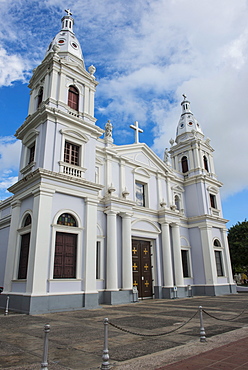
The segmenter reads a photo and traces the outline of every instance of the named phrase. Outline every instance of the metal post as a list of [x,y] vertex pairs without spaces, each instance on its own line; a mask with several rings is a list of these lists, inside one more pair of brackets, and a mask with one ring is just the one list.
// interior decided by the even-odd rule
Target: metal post
[[108,318],[105,318],[104,321],[104,346],[102,358],[103,361],[101,366],[101,370],[106,370],[110,369],[110,365],[108,361],[109,359],[108,342]]
[[206,342],[205,330],[203,325],[203,321],[202,306],[199,306],[199,310],[200,322],[200,342]]
[[6,302],[6,306],[4,315],[8,315],[9,307],[9,296],[7,296]]
[[48,334],[50,331],[50,325],[46,324],[44,327],[44,340],[43,355],[43,359],[41,365],[41,370],[48,370]]

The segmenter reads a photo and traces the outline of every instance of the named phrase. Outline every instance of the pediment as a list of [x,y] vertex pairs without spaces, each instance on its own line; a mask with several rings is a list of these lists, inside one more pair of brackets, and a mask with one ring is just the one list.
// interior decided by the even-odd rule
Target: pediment
[[88,137],[81,132],[77,130],[73,129],[61,129],[60,132],[62,134],[68,137],[69,137],[80,140],[81,141],[88,142]]
[[115,149],[120,156],[127,161],[141,168],[154,171],[171,172],[171,168],[158,157],[146,144],[134,144],[130,145],[126,145],[120,146]]

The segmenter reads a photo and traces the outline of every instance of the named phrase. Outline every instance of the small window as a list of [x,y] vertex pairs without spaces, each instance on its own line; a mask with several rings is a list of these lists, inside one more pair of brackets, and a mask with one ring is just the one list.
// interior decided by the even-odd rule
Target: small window
[[38,96],[37,107],[39,107],[42,102],[43,98],[43,87],[41,87],[39,91]]
[[77,145],[67,142],[65,142],[64,155],[64,162],[79,166],[79,155],[80,147]]
[[217,197],[213,194],[210,194],[210,203],[211,207],[217,209],[216,198]]
[[78,111],[79,95],[79,93],[76,87],[72,86],[69,87],[68,98],[68,105],[73,109]]
[[189,251],[187,250],[181,250],[182,261],[183,273],[183,277],[185,278],[190,277],[189,260]]
[[96,244],[96,279],[100,279],[100,260],[101,256],[100,254],[100,250],[101,244],[100,246],[100,241],[97,241]]
[[136,190],[135,188],[136,196],[136,201],[137,205],[141,206],[145,206],[145,185],[139,182],[135,182],[135,184]]
[[33,143],[29,148],[29,159],[28,164],[32,163],[34,161],[35,153],[35,143]]
[[59,216],[57,223],[57,224],[62,225],[76,227],[77,225],[77,223],[75,219],[72,215],[67,213],[63,213],[63,214]]
[[184,173],[188,172],[188,160],[186,156],[183,156],[181,160],[182,168],[182,172]]
[[217,276],[221,276],[225,275],[223,273],[222,256],[222,252],[220,251],[215,251],[216,268],[217,270]]
[[208,172],[209,172],[208,163],[207,157],[204,155],[203,158],[204,165],[204,169]]

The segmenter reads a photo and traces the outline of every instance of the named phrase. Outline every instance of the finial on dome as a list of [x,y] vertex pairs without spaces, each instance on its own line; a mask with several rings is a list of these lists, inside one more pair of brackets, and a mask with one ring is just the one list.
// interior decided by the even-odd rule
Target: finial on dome
[[72,11],[71,13],[70,9],[65,9],[65,11],[67,14],[63,17],[61,21],[62,21],[62,30],[67,30],[72,32],[73,34],[73,29],[74,19],[72,17]]
[[184,99],[181,103],[182,109],[182,114],[190,112],[190,102],[188,100],[186,95],[184,94],[182,94],[182,95]]

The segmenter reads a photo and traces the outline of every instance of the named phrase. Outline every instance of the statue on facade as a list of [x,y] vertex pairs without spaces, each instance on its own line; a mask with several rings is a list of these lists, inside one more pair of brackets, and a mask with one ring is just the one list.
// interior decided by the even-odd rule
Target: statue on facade
[[169,158],[168,148],[165,148],[164,152],[164,156],[163,160],[166,164],[167,162],[168,164]]
[[104,137],[107,138],[112,138],[112,129],[113,127],[110,121],[111,120],[108,120],[105,126],[105,133]]

